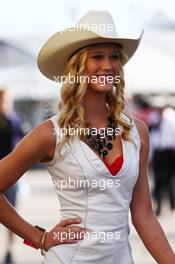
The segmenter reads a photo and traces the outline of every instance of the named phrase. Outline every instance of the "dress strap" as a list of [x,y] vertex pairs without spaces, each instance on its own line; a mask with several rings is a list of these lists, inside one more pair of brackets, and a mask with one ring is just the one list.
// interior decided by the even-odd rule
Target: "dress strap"
[[54,128],[54,134],[56,137],[56,143],[54,156],[52,160],[52,161],[45,163],[46,166],[53,166],[58,158],[60,153],[59,149],[60,150],[61,143],[60,145],[61,139],[61,132],[58,122],[58,114],[55,115],[48,119],[48,120],[52,121]]
[[58,114],[55,115],[48,119],[52,121],[54,128],[54,135],[56,135],[56,145],[60,142],[61,138],[61,134],[62,136],[61,132],[58,122]]
[[130,134],[134,141],[136,145],[136,146],[138,149],[139,151],[141,143],[140,142],[140,138],[138,130],[134,121],[132,117],[133,116],[130,116],[124,113],[121,113],[121,116],[124,121],[131,123],[131,127],[132,125],[131,129]]

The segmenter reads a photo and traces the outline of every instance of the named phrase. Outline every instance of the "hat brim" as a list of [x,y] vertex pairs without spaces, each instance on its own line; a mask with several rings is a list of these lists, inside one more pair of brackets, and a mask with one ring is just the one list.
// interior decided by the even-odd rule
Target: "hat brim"
[[70,29],[65,31],[59,32],[53,35],[44,45],[41,49],[38,56],[38,61],[37,59],[39,70],[49,79],[55,81],[59,81],[60,77],[64,74],[65,69],[70,56],[78,50],[89,45],[100,43],[114,43],[122,45],[124,51],[128,58],[126,62],[132,57],[136,50],[139,45],[143,32],[138,39],[117,38],[102,36],[104,35],[99,35],[94,32],[86,30],[76,31],[70,31]]

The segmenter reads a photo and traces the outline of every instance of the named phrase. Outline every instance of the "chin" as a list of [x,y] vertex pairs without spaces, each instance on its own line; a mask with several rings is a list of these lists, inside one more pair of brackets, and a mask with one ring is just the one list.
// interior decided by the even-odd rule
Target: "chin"
[[109,92],[113,87],[113,85],[109,84],[102,85],[98,84],[96,84],[90,87],[89,88],[94,91],[99,92]]

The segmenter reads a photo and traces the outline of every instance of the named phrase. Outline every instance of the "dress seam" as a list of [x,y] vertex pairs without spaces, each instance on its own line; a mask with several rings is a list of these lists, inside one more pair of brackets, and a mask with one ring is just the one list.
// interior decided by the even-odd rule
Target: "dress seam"
[[[86,191],[85,193],[86,197],[85,212],[85,216],[84,223],[85,221],[84,228],[86,228],[87,218],[87,202],[88,204],[87,199],[87,194],[88,190],[87,189],[87,185],[86,187]],[[80,168],[81,168],[82,174],[83,174],[85,179],[86,179],[86,176],[84,171],[81,165],[74,154],[73,153],[71,149],[71,147],[69,150],[71,154],[77,162],[78,163]],[[72,256],[71,257],[70,261],[69,259],[69,264],[71,264],[73,260],[73,257],[74,259],[76,253],[82,242],[82,240],[80,241],[79,242]],[[66,147],[67,149],[69,148],[67,147]]]

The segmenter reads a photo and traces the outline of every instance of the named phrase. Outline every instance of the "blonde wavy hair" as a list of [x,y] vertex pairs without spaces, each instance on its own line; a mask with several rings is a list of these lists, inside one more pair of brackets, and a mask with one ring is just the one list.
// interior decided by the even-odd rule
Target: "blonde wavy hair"
[[[63,83],[61,89],[61,99],[58,105],[58,109],[59,113],[58,123],[60,128],[66,128],[70,127],[75,129],[80,128],[84,128],[91,127],[89,123],[85,122],[85,112],[82,104],[83,98],[86,92],[87,88],[87,82],[81,82],[81,76],[86,76],[86,61],[88,52],[88,48],[84,48],[74,54],[68,61],[67,66],[65,70],[64,76],[68,79],[69,76],[73,76],[75,81],[72,83],[69,81]],[[106,94],[106,103],[108,104],[109,114],[115,121],[119,125],[123,126],[122,138],[129,141],[133,141],[132,140],[129,135],[132,124],[132,120],[125,112],[124,85],[125,87],[123,67],[121,67],[120,76],[120,82],[115,84],[111,90]],[[126,54],[120,48],[120,57],[122,64],[127,60]],[[71,136],[67,133],[63,137],[61,141],[61,145],[67,142]],[[121,118],[121,112],[128,116],[129,122]],[[78,136],[87,143],[87,137],[83,134]]]

